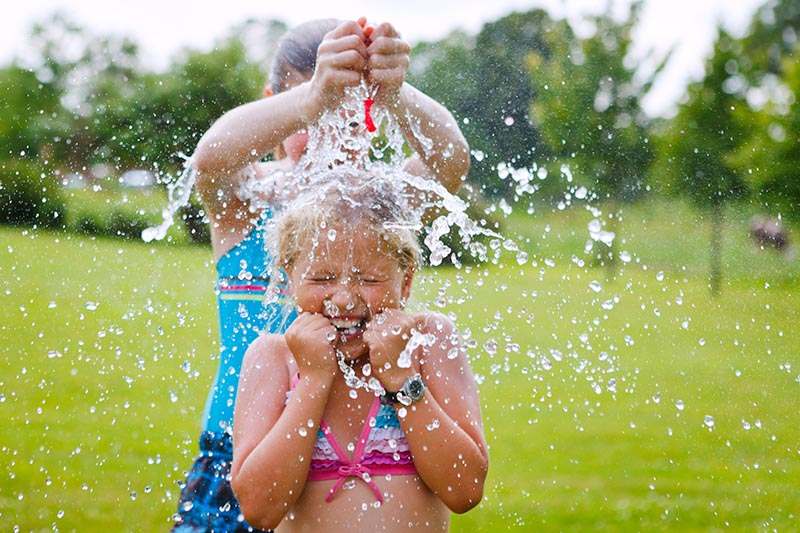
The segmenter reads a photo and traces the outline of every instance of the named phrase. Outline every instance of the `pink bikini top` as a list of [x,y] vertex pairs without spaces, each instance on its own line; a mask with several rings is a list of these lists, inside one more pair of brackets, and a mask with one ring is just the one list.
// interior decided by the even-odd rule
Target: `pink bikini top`
[[[382,402],[380,397],[376,396],[371,406],[351,458],[336,440],[329,425],[322,419],[312,456],[308,479],[312,481],[337,480],[326,497],[326,502],[330,502],[346,480],[352,477],[360,479],[368,485],[379,502],[383,503],[383,496],[372,476],[399,475],[417,475],[407,440],[398,420],[395,408],[390,404]],[[300,378],[297,374],[292,378],[291,389],[295,387]]]

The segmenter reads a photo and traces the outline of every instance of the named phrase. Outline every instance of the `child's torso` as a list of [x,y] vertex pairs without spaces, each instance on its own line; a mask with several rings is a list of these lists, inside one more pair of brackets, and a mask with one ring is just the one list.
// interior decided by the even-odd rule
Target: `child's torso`
[[[399,422],[397,412],[392,405],[375,401],[372,394],[360,389],[356,400],[349,398],[349,390],[341,379],[332,392],[317,434],[307,481],[302,495],[281,523],[278,532],[312,531],[407,531],[410,525],[422,531],[446,531],[449,526],[449,512],[439,498],[434,495],[417,474],[407,439]],[[340,469],[344,475],[336,475]]]

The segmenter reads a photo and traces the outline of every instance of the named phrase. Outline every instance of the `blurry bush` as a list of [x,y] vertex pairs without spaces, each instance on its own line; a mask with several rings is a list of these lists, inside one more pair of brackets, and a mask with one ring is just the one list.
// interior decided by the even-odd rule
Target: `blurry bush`
[[188,236],[191,242],[198,244],[210,244],[210,226],[203,207],[194,196],[190,203],[181,210],[181,216]]
[[89,210],[80,212],[73,217],[73,221],[67,228],[76,232],[91,235],[121,238],[126,239],[136,239],[140,238],[142,231],[153,224],[152,218],[138,213],[125,210],[114,209],[110,212]]
[[34,162],[23,160],[0,161],[0,223],[18,225],[28,225],[51,228],[63,226],[63,216],[65,212],[65,205],[60,186],[52,176],[41,166]]

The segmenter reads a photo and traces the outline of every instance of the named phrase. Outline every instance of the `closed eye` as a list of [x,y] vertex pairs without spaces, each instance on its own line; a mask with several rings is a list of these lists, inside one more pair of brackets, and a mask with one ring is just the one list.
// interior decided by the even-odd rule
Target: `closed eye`
[[326,283],[334,280],[336,276],[330,275],[315,275],[311,276],[306,276],[306,280],[313,283]]
[[364,277],[359,279],[359,282],[369,285],[370,284],[377,284],[385,282],[387,280],[380,278],[376,278]]

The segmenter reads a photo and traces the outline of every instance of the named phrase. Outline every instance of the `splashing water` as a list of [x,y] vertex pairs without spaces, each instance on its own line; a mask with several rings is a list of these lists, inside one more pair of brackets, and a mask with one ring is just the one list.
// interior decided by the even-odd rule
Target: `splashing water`
[[[365,107],[364,102],[374,97],[376,91],[363,83],[350,89],[340,108],[324,112],[317,122],[308,127],[308,144],[304,155],[293,169],[274,173],[266,177],[251,176],[240,185],[237,196],[257,211],[268,207],[278,216],[282,209],[317,209],[322,199],[332,192],[337,193],[355,209],[371,209],[361,201],[363,191],[372,188],[395,200],[392,211],[383,223],[386,229],[406,229],[419,233],[428,252],[428,265],[437,266],[449,260],[457,268],[463,268],[458,253],[443,241],[454,232],[468,255],[477,263],[491,262],[497,265],[500,253],[511,252],[518,266],[537,266],[539,261],[529,258],[516,242],[489,228],[484,220],[474,221],[467,212],[469,204],[432,179],[404,171],[404,139],[397,121],[387,109],[377,104]],[[602,213],[589,203],[593,196],[587,188],[573,186],[574,176],[569,166],[563,163],[558,174],[534,163],[531,168],[515,168],[510,162],[497,165],[498,178],[511,182],[515,201],[535,195],[545,179],[564,178],[570,191],[559,205],[560,210],[570,205],[572,200],[583,201],[592,218],[587,227],[589,238],[583,252],[590,253],[593,242],[612,243],[616,235],[603,227]],[[188,204],[196,176],[190,158],[185,158],[184,172],[168,187],[169,202],[163,211],[163,222],[158,226],[145,230],[141,236],[147,242],[164,238],[179,209]],[[607,391],[614,393],[616,380],[608,375],[616,370],[616,357],[602,356],[594,363],[573,353],[568,359],[576,374],[586,374],[595,393],[605,380]],[[378,394],[383,392],[380,382],[369,374],[358,376],[341,354],[337,354],[338,364],[348,386]],[[536,349],[527,353],[537,361],[535,368],[550,373],[562,360],[560,349],[549,348],[554,363]],[[434,142],[424,134],[420,123],[407,113],[404,118],[408,121],[411,133],[428,156],[434,148]],[[430,340],[419,334],[410,338],[397,363],[401,367],[409,364],[411,353],[420,346],[430,346]],[[321,225],[312,241],[317,244],[336,241],[338,236],[335,229]],[[266,300],[279,299],[281,276],[274,276],[274,283],[267,291]],[[510,216],[514,208],[502,198],[497,205],[504,216]],[[606,311],[613,309],[613,299],[597,303]],[[600,292],[602,285],[593,281],[590,285],[592,292]],[[544,264],[549,268],[556,266],[552,259],[544,258]],[[506,334],[506,346],[519,346]],[[436,304],[446,305],[447,300],[440,295]],[[483,152],[473,151],[474,158],[483,159]],[[466,335],[465,344],[475,343]],[[597,373],[604,373],[608,379],[604,380]],[[507,361],[501,368],[509,368]]]
[[[368,129],[363,101],[373,96],[375,91],[362,82],[359,86],[349,89],[341,108],[325,111],[318,121],[308,128],[308,143],[306,152],[293,170],[280,175],[281,189],[276,189],[277,180],[252,178],[246,181],[240,190],[240,197],[258,209],[267,206],[264,198],[270,198],[270,205],[284,205],[291,209],[315,206],[334,190],[354,207],[360,207],[359,191],[370,187],[399,200],[384,225],[388,229],[404,228],[425,233],[424,243],[430,252],[430,264],[436,266],[446,260],[454,251],[441,241],[454,228],[468,250],[476,256],[480,256],[481,248],[470,246],[476,238],[482,236],[500,238],[499,234],[470,218],[467,213],[468,205],[460,198],[450,193],[440,184],[432,179],[407,173],[402,167],[404,160],[404,140],[397,122],[387,109],[376,104],[371,107],[372,120],[376,126],[373,136]],[[433,141],[423,135],[419,124],[408,114],[412,132],[426,151],[433,148]],[[435,209],[442,213],[427,226],[424,222],[426,213]]]
[[169,229],[174,223],[175,214],[182,208],[189,204],[192,191],[196,181],[196,172],[191,165],[191,158],[183,154],[179,154],[184,160],[184,166],[183,170],[176,180],[167,184],[168,204],[162,211],[162,223],[157,226],[147,228],[142,231],[141,237],[144,242],[148,242],[164,239]]

